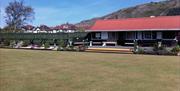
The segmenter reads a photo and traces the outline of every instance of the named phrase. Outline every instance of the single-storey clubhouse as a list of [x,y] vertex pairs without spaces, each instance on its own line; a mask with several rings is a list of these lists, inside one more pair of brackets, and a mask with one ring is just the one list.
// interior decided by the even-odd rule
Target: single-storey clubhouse
[[128,46],[132,46],[134,45],[134,41],[137,40],[139,45],[144,46],[151,46],[155,43],[159,41],[163,42],[161,43],[167,46],[172,46],[176,43],[179,42],[180,44],[180,16],[158,16],[160,17],[150,16],[152,17],[141,18],[137,18],[121,19],[101,20],[97,20],[95,23],[87,32],[91,32],[88,34],[88,38],[90,42],[90,46],[97,45],[104,46],[113,45]]

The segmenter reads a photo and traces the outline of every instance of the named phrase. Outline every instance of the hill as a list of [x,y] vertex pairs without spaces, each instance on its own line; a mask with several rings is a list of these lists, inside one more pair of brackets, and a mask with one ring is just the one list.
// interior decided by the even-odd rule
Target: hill
[[95,22],[95,21],[100,19],[103,20],[110,19],[114,19],[131,18],[145,17],[156,16],[165,16],[180,15],[180,0],[168,0],[164,1],[156,2],[145,3],[147,4],[138,5],[136,6],[123,9],[121,9],[117,11],[101,17],[97,17],[92,19],[81,21],[81,22],[76,24],[76,26],[81,27],[87,27],[85,28],[92,26]]

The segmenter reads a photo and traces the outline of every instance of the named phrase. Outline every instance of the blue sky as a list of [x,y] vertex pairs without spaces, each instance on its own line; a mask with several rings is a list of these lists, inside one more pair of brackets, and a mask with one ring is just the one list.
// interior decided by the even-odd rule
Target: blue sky
[[[79,22],[83,20],[90,19],[94,17],[99,17],[110,13],[116,11],[120,9],[129,7],[153,1],[154,2],[161,1],[163,0],[24,0],[25,4],[31,6],[33,9],[34,7],[35,15],[35,20],[29,23],[36,26],[43,24],[47,24],[45,25],[52,26],[59,25],[63,23],[69,22],[70,23],[75,23]],[[5,17],[4,9],[8,4],[10,2],[15,0],[0,0],[0,7],[1,11],[0,16],[0,27],[6,26],[5,25],[5,20],[4,15]]]

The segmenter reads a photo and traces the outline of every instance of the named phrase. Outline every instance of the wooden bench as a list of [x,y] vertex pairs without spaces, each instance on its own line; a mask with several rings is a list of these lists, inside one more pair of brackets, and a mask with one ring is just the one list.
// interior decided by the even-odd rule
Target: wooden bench
[[116,46],[117,44],[117,42],[103,42],[103,45],[101,46],[106,46],[107,44],[114,45]]
[[89,44],[89,42],[74,42],[74,45],[78,45]]
[[130,43],[129,42],[125,43],[125,45],[134,45],[134,43]]
[[93,45],[98,45],[102,44],[102,42],[92,42]]

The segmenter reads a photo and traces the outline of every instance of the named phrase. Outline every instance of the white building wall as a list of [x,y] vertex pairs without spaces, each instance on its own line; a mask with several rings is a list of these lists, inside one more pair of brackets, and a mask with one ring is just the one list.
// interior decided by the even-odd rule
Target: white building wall
[[34,33],[38,33],[38,31],[36,30],[34,31],[32,32]]
[[57,30],[53,30],[53,33],[57,33]]

